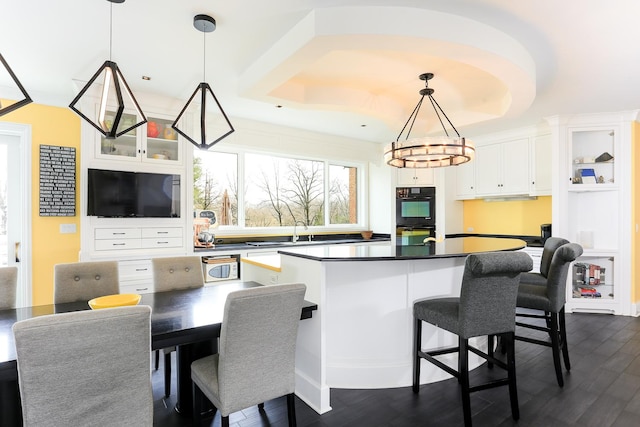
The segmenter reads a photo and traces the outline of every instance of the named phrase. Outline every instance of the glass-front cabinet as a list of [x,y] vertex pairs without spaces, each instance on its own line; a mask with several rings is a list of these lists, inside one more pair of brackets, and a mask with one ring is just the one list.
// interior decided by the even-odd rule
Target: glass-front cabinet
[[[138,161],[165,162],[178,165],[182,162],[180,144],[177,133],[171,126],[174,120],[147,115],[147,123],[115,139],[108,139],[96,132],[98,139],[98,146],[96,152],[96,157],[127,161]],[[121,122],[121,128],[126,128],[137,122],[135,114],[124,113]],[[106,120],[113,120],[115,113],[109,112]]]

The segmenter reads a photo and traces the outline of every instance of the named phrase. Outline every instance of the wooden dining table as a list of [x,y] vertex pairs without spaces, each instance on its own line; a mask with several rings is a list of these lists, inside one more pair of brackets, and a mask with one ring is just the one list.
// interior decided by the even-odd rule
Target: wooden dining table
[[[177,398],[176,411],[190,417],[192,404],[190,372],[191,361],[217,351],[217,338],[220,334],[226,297],[231,292],[263,285],[256,282],[232,282],[197,288],[146,294],[142,294],[140,304],[150,306],[152,310],[151,319],[152,350],[176,346],[177,360]],[[0,310],[0,426],[22,426],[19,395],[15,343],[12,330],[13,323],[35,317],[90,309],[86,301],[78,302],[37,306]],[[316,304],[305,300],[301,314],[301,319],[311,318],[313,311],[318,309]]]

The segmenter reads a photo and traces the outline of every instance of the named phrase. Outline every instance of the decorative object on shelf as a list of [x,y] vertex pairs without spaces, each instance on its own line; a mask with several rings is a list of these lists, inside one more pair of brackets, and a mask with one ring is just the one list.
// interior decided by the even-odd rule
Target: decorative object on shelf
[[160,132],[160,130],[157,123],[155,122],[148,122],[147,125],[147,136],[153,138],[155,138],[159,136]]
[[0,117],[19,108],[32,102],[32,100],[8,64],[0,52],[0,61],[4,67],[6,71],[12,79],[16,86],[24,97],[23,99],[14,103],[3,106],[0,102]]
[[597,157],[595,160],[596,163],[606,162],[612,160],[613,160],[613,156],[607,152],[604,152],[604,153]]
[[[402,129],[396,141],[386,146],[384,156],[386,163],[392,166],[402,168],[431,168],[458,165],[465,163],[473,159],[475,152],[473,143],[461,136],[433,96],[434,90],[428,87],[428,81],[435,75],[432,73],[424,73],[418,77],[425,82],[425,88],[419,91],[421,97]],[[428,136],[408,139],[425,97],[429,99],[436,115],[444,131],[445,136]],[[457,138],[451,137],[444,124],[441,115],[445,118],[451,128],[455,131]],[[401,135],[407,130],[405,141],[400,142]]]
[[[208,149],[235,131],[227,116],[208,83],[203,81],[198,86],[172,125],[175,130],[197,147],[204,150]],[[194,17],[194,27],[203,33],[203,40],[206,40],[206,32],[213,32],[216,28],[216,23],[215,19],[208,15],[200,14]],[[199,126],[196,127],[196,134],[192,136],[186,132],[187,128],[186,124],[181,123],[184,113],[188,110],[195,110],[199,110]],[[216,126],[206,126],[209,124],[207,118],[207,109],[213,109],[215,113],[215,117],[222,120],[218,120],[219,123],[215,123]],[[219,128],[221,124],[224,125],[223,133],[216,138],[207,133],[207,128]],[[205,70],[206,64],[206,51],[203,45],[203,80],[205,80],[206,74]],[[215,138],[210,143],[206,140],[210,138]],[[213,117],[209,114],[209,118]]]
[[[111,60],[112,30],[112,13],[113,3],[122,3],[126,0],[106,0],[111,3],[110,8],[110,35],[109,58],[96,72],[73,100],[69,106],[74,111],[100,132],[105,138],[113,139],[125,134],[147,122],[147,120],[117,64]],[[86,93],[90,96],[100,97],[99,107],[96,116],[91,118],[80,111],[78,105]],[[122,120],[123,113],[126,108],[136,111],[136,117],[142,118],[138,122],[130,125]],[[106,109],[115,110],[108,117]]]
[[167,125],[163,131],[163,135],[164,139],[171,140],[176,140],[177,138],[177,134],[175,130],[168,125]]

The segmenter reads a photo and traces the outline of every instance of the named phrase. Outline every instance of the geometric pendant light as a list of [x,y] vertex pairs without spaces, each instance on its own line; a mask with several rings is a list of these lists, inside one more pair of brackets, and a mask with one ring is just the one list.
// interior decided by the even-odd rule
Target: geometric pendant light
[[[122,3],[126,0],[106,0],[111,3],[110,14],[110,59],[105,61],[104,63],[81,90],[71,103],[69,107],[100,132],[106,139],[114,139],[144,124],[147,120],[117,64],[111,60],[112,28],[112,13],[113,3]],[[98,109],[90,108],[91,113],[84,113],[77,107],[85,93],[93,97],[99,97]],[[135,110],[138,122],[134,123],[121,121],[124,110]],[[93,105],[92,101],[87,105]]]
[[[388,165],[400,168],[433,168],[460,165],[469,161],[475,157],[475,148],[473,142],[461,136],[433,96],[434,90],[428,87],[428,81],[433,78],[434,73],[423,73],[418,77],[425,82],[425,88],[420,90],[421,98],[395,141],[386,146],[384,150],[384,159]],[[423,102],[425,98],[429,100],[444,132],[443,136],[426,136],[410,138],[410,134]],[[450,137],[442,117],[455,132],[457,137]],[[402,134],[407,130],[405,139],[401,141]]]
[[0,61],[6,71],[12,79],[14,83],[17,88],[22,94],[24,98],[14,103],[4,106],[0,103],[0,117],[23,106],[32,102],[32,100],[8,64],[0,52]]
[[[172,128],[198,148],[206,150],[235,131],[232,125],[209,84],[203,81],[197,87],[173,123]],[[195,15],[193,24],[195,28],[203,33],[203,39],[206,33],[214,31],[216,27],[216,22],[214,18],[203,14]],[[199,112],[196,126],[190,125],[184,114],[188,111]],[[206,48],[204,54],[203,80],[206,80]]]

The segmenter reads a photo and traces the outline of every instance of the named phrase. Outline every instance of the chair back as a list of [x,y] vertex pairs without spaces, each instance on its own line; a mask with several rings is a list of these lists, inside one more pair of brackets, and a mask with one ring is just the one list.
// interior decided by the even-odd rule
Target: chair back
[[294,392],[295,386],[295,349],[299,324],[306,286],[302,284],[285,284],[252,288],[230,293],[226,301],[220,339],[218,375],[219,383],[219,395],[222,406],[217,409],[224,415]]
[[161,292],[180,289],[196,288],[204,286],[204,279],[202,267],[202,259],[198,256],[183,256],[177,257],[152,258],[152,264],[154,283],[154,292]]
[[579,244],[573,243],[568,243],[563,245],[555,251],[548,271],[546,291],[549,302],[549,311],[557,313],[562,309],[566,301],[566,288],[568,272],[571,262],[575,261],[583,252],[583,248]]
[[544,278],[548,278],[548,274],[555,251],[560,247],[570,242],[564,238],[554,237],[548,237],[544,245],[541,259],[540,268],[540,273]]
[[15,337],[20,394],[25,427],[58,425],[63,426],[153,426],[153,401],[150,371],[151,336],[150,331],[150,306],[130,306],[108,309],[83,311],[37,317],[15,323],[13,329]]
[[4,267],[0,268],[0,309],[14,308],[16,304],[17,276],[18,269],[14,266],[9,267]]
[[468,255],[466,259],[460,296],[460,303],[458,316],[460,336],[466,339],[477,336],[486,335],[492,335],[515,331],[515,312],[520,273],[532,270],[533,262],[530,256],[523,252],[491,252]]
[[119,280],[118,265],[117,261],[94,261],[90,262],[82,262],[62,264],[58,264],[54,266],[54,303],[63,303],[79,301],[87,301],[97,297],[119,293]]

